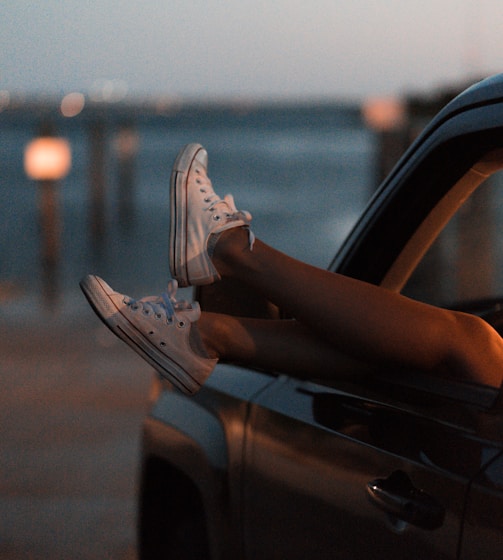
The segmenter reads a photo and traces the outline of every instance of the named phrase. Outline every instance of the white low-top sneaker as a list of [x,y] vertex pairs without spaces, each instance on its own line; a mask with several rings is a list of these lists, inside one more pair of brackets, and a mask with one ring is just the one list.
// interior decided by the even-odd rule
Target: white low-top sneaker
[[237,210],[231,195],[227,195],[222,199],[215,193],[207,174],[208,156],[206,151],[200,144],[189,144],[182,149],[176,159],[171,176],[170,191],[171,214],[170,237],[170,267],[172,276],[177,279],[181,286],[210,284],[219,279],[220,275],[212,263],[208,248],[208,242],[211,236],[235,227],[247,227],[249,231],[250,248],[253,246],[254,237],[249,227],[252,217],[249,212]]
[[175,300],[177,282],[173,279],[168,286],[168,291],[160,296],[144,298],[137,300],[116,292],[103,279],[90,274],[82,280],[80,285],[87,299],[101,320],[121,339],[185,394],[192,394],[196,392],[212,372],[218,360],[209,358],[197,353],[192,347],[189,338],[193,324],[199,319],[201,312],[197,302],[192,303]]

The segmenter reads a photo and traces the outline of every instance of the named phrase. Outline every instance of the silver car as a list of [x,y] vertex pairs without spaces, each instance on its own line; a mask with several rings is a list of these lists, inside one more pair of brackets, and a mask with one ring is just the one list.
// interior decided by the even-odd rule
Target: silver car
[[[221,364],[196,396],[188,399],[158,378],[155,382],[155,401],[144,424],[139,512],[139,558],[256,559],[451,559],[474,560],[503,558],[503,411],[494,388],[428,376],[424,372],[383,369],[378,375],[351,377],[334,373],[334,382],[302,381],[271,371],[257,371]],[[495,192],[503,187],[496,172],[503,167],[503,78],[503,74],[477,83],[449,103],[420,134],[379,189],[330,266],[332,270],[434,303],[476,313],[503,331],[503,209],[498,206]],[[271,307],[227,283],[201,288],[196,295],[203,309],[266,316]]]

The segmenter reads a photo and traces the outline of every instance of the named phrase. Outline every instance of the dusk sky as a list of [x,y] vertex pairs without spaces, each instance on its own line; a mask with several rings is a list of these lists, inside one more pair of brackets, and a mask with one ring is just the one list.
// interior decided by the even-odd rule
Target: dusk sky
[[104,91],[110,95],[186,97],[201,99],[228,98],[363,98],[374,95],[388,95],[431,90],[437,86],[503,71],[503,2],[499,0],[286,0],[163,0],[44,0],[39,2],[24,0],[2,0],[0,7],[0,90],[11,94],[34,93],[64,94],[75,91],[91,94]]

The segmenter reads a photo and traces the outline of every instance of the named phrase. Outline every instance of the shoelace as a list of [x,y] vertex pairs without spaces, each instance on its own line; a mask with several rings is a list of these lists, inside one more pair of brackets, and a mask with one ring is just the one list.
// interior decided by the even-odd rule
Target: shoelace
[[186,310],[191,309],[191,303],[185,300],[176,301],[176,295],[178,285],[177,281],[173,279],[168,284],[167,290],[159,295],[142,298],[138,300],[128,297],[124,299],[124,303],[133,311],[141,311],[147,316],[153,314],[156,319],[162,319],[165,315],[167,323],[172,323],[176,311]]
[[244,221],[247,225],[250,250],[253,250],[253,246],[255,241],[255,236],[250,227],[250,223],[252,219],[251,213],[245,210],[238,210],[234,201],[233,195],[229,194],[225,195],[222,200],[213,190],[205,195],[204,201],[209,204],[204,210],[212,212],[214,211],[218,205],[225,205],[229,211],[225,210],[224,213],[227,222],[240,220]]

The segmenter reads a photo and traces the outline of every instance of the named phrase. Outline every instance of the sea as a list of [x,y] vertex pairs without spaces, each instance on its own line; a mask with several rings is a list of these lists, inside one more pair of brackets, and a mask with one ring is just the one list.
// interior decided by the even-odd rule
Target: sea
[[[376,142],[374,134],[364,123],[357,103],[276,104],[239,106],[196,106],[161,112],[101,108],[98,114],[64,118],[55,111],[0,112],[0,313],[5,313],[24,302],[33,310],[48,307],[61,311],[81,310],[84,301],[77,283],[87,273],[99,274],[119,291],[138,297],[161,292],[168,282],[169,182],[171,167],[180,148],[191,141],[201,143],[209,152],[209,173],[218,194],[233,193],[238,208],[251,212],[257,237],[296,258],[326,268],[375,189],[374,161]],[[49,268],[42,263],[41,186],[26,175],[23,164],[25,148],[49,120],[54,134],[69,140],[73,162],[69,174],[54,186],[60,223],[60,247],[56,263]],[[97,213],[96,208],[96,191],[99,197],[101,211]],[[102,134],[99,141],[95,132],[98,123]]]

